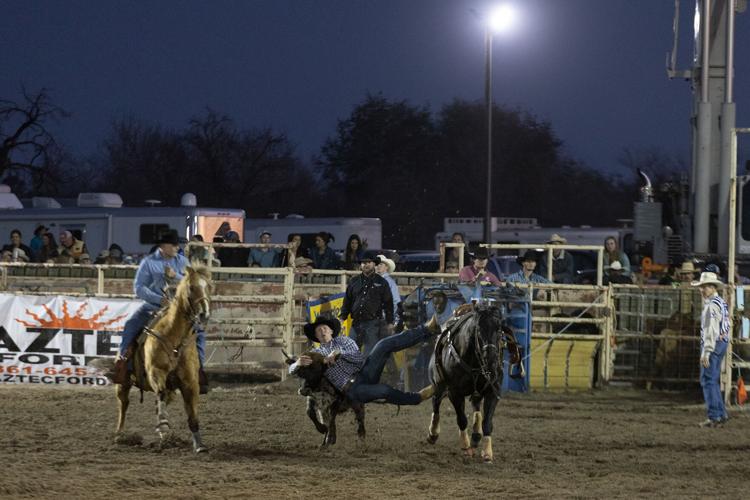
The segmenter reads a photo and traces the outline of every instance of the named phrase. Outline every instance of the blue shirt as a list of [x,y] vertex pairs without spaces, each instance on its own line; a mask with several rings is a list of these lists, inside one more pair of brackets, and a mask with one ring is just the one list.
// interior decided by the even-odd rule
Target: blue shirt
[[364,364],[365,358],[359,349],[355,341],[348,337],[340,335],[332,339],[330,343],[321,345],[312,351],[320,353],[325,356],[329,355],[335,350],[339,350],[341,354],[334,364],[325,371],[325,376],[337,389],[341,390],[346,383],[355,375],[359,372]]
[[177,281],[181,280],[184,274],[184,269],[188,265],[188,261],[184,256],[179,254],[172,258],[166,258],[162,253],[161,249],[158,249],[144,258],[140,264],[135,276],[134,285],[134,292],[137,297],[145,301],[154,305],[160,305],[163,295],[163,291],[167,283],[165,274],[167,266],[176,272],[174,280]]
[[394,324],[398,323],[399,319],[398,312],[398,305],[401,301],[401,297],[398,288],[398,286],[393,278],[387,272],[380,275],[385,279],[389,286],[391,293],[393,301],[394,315]]
[[278,254],[277,249],[268,249],[264,251],[260,248],[252,248],[249,255],[248,264],[250,266],[256,264],[261,267],[266,268],[275,267]]
[[550,283],[550,281],[544,277],[538,274],[534,273],[531,274],[530,278],[526,278],[523,270],[519,270],[519,271],[508,276],[507,276],[506,280],[507,282],[527,284],[536,283]]

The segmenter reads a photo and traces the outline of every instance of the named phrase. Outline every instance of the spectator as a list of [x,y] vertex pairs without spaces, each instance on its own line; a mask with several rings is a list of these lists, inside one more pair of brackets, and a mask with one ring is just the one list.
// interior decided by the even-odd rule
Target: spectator
[[359,268],[359,264],[364,252],[365,248],[361,239],[357,234],[352,234],[348,239],[344,253],[344,261],[343,268],[346,270],[356,270]]
[[42,242],[36,262],[44,263],[48,262],[52,262],[59,256],[58,247],[52,232],[47,232],[42,235]]
[[0,262],[5,262],[7,263],[12,262],[12,253],[9,251],[5,250],[1,252],[0,253]]
[[458,262],[456,261],[450,260],[452,261],[447,261],[445,265],[445,273],[459,273],[459,269]]
[[80,255],[78,260],[78,264],[85,265],[91,265],[92,263],[91,259],[89,254],[85,253],[84,253]]
[[549,280],[535,272],[537,264],[537,252],[528,249],[517,261],[521,266],[521,270],[508,276],[506,281],[512,283],[521,283],[525,284],[542,283],[550,283]]
[[83,253],[89,253],[84,242],[75,238],[71,232],[66,230],[60,233],[60,244],[58,251],[59,256],[71,258],[76,263]]
[[292,246],[281,253],[279,267],[309,268],[312,262],[308,255],[307,250],[301,247],[302,237],[300,233],[292,233],[287,236],[287,242]]
[[693,282],[692,286],[698,286],[703,299],[703,308],[701,316],[701,325],[700,382],[703,389],[704,398],[707,410],[707,419],[700,424],[701,427],[720,427],[726,422],[728,418],[720,386],[721,366],[731,337],[729,315],[727,303],[718,295],[717,289],[723,285],[716,274],[712,272],[702,272],[699,281]]
[[39,253],[43,244],[42,239],[43,235],[49,230],[43,225],[39,225],[34,231],[34,235],[30,242],[29,247],[31,251],[30,256],[33,262],[39,262]]
[[[206,264],[208,260],[209,248],[204,246],[188,245],[185,249],[185,256],[192,262],[196,262],[202,264]],[[202,243],[204,240],[201,234],[195,234],[190,237],[189,242]]]
[[319,232],[315,237],[314,241],[315,247],[310,253],[313,263],[313,267],[317,269],[340,269],[341,266],[339,258],[333,250],[327,245],[334,240],[333,236],[327,232]]
[[[573,257],[569,253],[562,249],[553,249],[553,256],[552,281],[556,283],[573,283],[573,278],[575,274],[575,267]],[[557,234],[553,234],[547,242],[547,244],[554,245],[560,245],[564,244],[568,241]],[[540,263],[540,274],[546,277],[548,276],[547,263],[546,258]]]
[[[279,252],[275,249],[265,246],[257,248],[251,248],[247,262],[248,266],[253,267],[261,267],[265,268],[276,267],[278,263]],[[271,232],[265,231],[260,234],[259,241],[265,245],[271,243]],[[220,252],[219,257],[222,261],[222,265],[227,266],[224,263]]]
[[22,243],[22,235],[19,229],[13,229],[10,233],[10,243],[4,246],[0,251],[10,251],[12,255],[12,260],[15,262],[29,262],[31,258],[32,253],[29,247]]
[[109,259],[107,264],[121,264],[123,259],[124,252],[122,248],[116,243],[112,243],[108,249],[109,255]]
[[[619,274],[622,276],[630,278],[631,274],[631,266],[629,258],[625,252],[621,251],[618,247],[617,239],[613,236],[610,236],[604,239],[604,245],[605,249],[603,257],[603,261],[605,268],[617,261],[620,263],[622,269]],[[608,273],[606,270],[604,273],[606,279]]]
[[[217,257],[220,262],[222,267],[245,267],[248,265],[249,253],[246,248],[238,247],[220,247],[217,252]],[[239,234],[234,231],[228,231],[224,237],[225,243],[241,243]],[[271,266],[260,266],[263,267],[273,267]]]
[[394,279],[390,276],[390,273],[394,272],[396,267],[395,262],[384,255],[377,255],[378,262],[375,268],[377,273],[388,283],[393,302],[394,318],[393,323],[398,325],[399,321],[398,306],[401,302],[401,298],[397,284]]
[[633,284],[632,278],[624,274],[624,268],[619,261],[613,261],[610,266],[605,267],[605,276],[604,283],[621,284]]
[[363,351],[366,356],[380,339],[393,333],[395,329],[394,320],[393,298],[387,281],[376,273],[375,269],[379,261],[365,256],[360,265],[362,273],[351,279],[347,288],[339,317],[344,321],[351,315],[353,320],[350,336]]
[[486,249],[480,248],[474,253],[473,260],[473,264],[465,266],[459,273],[459,281],[463,283],[474,285],[478,283],[484,286],[488,285],[501,286],[500,279],[491,272],[486,269],[489,256]]
[[[459,232],[454,232],[451,238],[451,243],[464,243],[463,252],[463,260],[464,264],[470,263],[471,258],[468,252],[468,244],[463,233]],[[462,250],[457,247],[452,247],[447,249],[445,256],[445,262],[454,261],[458,267],[458,264]]]

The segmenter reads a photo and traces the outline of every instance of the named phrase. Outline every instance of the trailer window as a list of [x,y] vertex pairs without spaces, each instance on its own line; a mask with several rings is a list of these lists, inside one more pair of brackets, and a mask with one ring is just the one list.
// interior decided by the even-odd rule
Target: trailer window
[[139,230],[139,239],[141,244],[155,244],[165,232],[169,230],[170,228],[168,224],[141,224]]

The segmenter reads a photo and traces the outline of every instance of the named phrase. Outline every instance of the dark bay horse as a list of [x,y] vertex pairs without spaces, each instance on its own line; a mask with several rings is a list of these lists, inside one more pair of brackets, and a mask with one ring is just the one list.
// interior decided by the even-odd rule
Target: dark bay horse
[[[472,456],[484,436],[481,452],[481,457],[488,462],[493,460],[491,437],[493,425],[492,418],[499,399],[503,376],[503,348],[507,345],[512,355],[518,356],[518,349],[511,330],[504,325],[501,311],[490,302],[479,302],[474,309],[448,324],[442,335],[438,338],[430,364],[430,376],[436,388],[433,398],[433,410],[428,439],[429,443],[435,443],[439,436],[440,405],[446,393],[456,412],[461,448],[466,456]],[[465,397],[469,397],[474,410],[471,441],[467,430],[468,420],[465,411]]]
[[[196,321],[206,322],[210,314],[210,299],[211,279],[205,267],[186,267],[185,275],[178,285],[173,299],[169,305],[144,332],[145,337],[136,356],[140,356],[145,376],[141,377],[135,375],[125,384],[116,384],[116,391],[119,402],[118,434],[123,430],[126,412],[129,405],[129,394],[131,387],[135,385],[145,391],[151,391],[157,393],[157,431],[163,441],[170,427],[166,410],[166,405],[175,390],[180,389],[193,438],[193,448],[196,453],[207,451],[201,440],[197,412],[199,396],[199,386],[198,373],[200,364],[197,351],[194,326]],[[140,371],[136,360],[136,374]]]

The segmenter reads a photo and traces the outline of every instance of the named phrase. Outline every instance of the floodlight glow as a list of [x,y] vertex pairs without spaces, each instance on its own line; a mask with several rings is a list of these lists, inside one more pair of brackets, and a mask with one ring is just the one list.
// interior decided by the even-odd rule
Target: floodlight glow
[[517,17],[515,9],[509,4],[502,4],[493,9],[490,13],[487,20],[488,27],[494,32],[498,33],[508,31],[515,23]]

